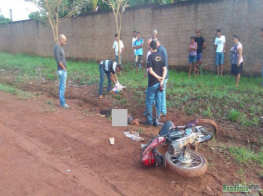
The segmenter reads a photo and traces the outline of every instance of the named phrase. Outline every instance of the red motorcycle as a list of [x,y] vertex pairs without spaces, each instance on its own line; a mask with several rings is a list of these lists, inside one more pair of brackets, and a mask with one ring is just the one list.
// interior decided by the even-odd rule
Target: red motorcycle
[[207,168],[207,161],[204,156],[197,152],[197,145],[200,143],[205,142],[211,139],[215,136],[218,131],[217,124],[213,121],[209,119],[200,119],[189,122],[186,126],[175,126],[172,121],[167,121],[163,126],[159,132],[159,135],[151,140],[148,144],[141,144],[141,161],[142,165],[147,166],[153,166],[166,167],[179,175],[189,177],[196,177],[202,175],[206,172]]

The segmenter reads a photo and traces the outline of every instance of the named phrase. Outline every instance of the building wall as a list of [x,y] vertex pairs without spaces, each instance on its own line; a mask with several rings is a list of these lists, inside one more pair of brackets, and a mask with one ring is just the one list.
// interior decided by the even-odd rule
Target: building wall
[[[201,29],[201,35],[206,39],[207,47],[203,53],[205,69],[210,70],[215,70],[215,57],[214,40],[216,36],[216,31],[219,27],[226,38],[225,71],[230,71],[230,49],[232,46],[232,35],[237,34],[240,38],[240,40],[243,45],[244,71],[249,74],[261,73],[261,61],[263,60],[262,41],[259,35],[259,30],[263,25],[263,5],[262,0],[201,0],[198,2],[184,2],[160,6],[146,5],[135,7],[127,8],[123,16],[121,39],[124,43],[125,48],[123,56],[123,62],[133,62],[133,50],[131,46],[132,34],[133,30],[141,31],[141,35],[145,42],[144,49],[144,56],[147,51],[146,42],[155,28],[158,32],[158,38],[167,51],[169,59],[169,65],[173,66],[177,69],[187,69],[188,65],[188,45],[190,41],[190,36],[195,35],[195,28]],[[73,58],[102,60],[109,59],[114,59],[114,52],[112,48],[116,31],[114,16],[112,12],[99,12],[85,15],[78,17],[60,24],[59,33],[65,34],[68,40],[65,47],[66,57]],[[31,20],[15,22],[0,29],[0,49],[12,53],[24,53],[43,56],[53,56],[54,41],[51,29]],[[145,63],[145,55],[143,59]]]

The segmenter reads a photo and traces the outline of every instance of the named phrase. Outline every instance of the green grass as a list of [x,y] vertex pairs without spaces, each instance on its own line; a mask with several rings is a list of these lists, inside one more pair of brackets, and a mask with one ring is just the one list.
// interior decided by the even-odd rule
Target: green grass
[[29,99],[27,98],[32,97],[32,94],[27,92],[22,91],[12,86],[3,84],[0,83],[0,91],[2,91],[7,92],[12,94],[17,95],[18,99]]
[[239,118],[241,115],[241,113],[239,111],[232,108],[229,112],[228,115],[228,119],[231,121],[236,122]]
[[[179,73],[170,69],[169,74],[169,78],[167,86],[167,108],[177,108],[184,111],[186,115],[193,116],[197,115],[205,117],[231,121],[246,127],[255,127],[262,126],[262,122],[259,121],[262,114],[263,97],[263,88],[258,85],[262,82],[262,78],[250,77],[241,77],[239,87],[235,87],[235,78],[227,74],[223,77],[219,77],[202,69],[201,75],[196,78],[188,78],[188,73],[182,72]],[[31,56],[20,54],[15,55],[1,52],[0,55],[0,69],[12,71],[16,74],[16,82],[22,82],[27,81],[32,78],[34,79],[57,80],[56,69],[56,63],[54,58]],[[136,107],[145,107],[145,91],[147,87],[147,79],[143,78],[144,72],[137,75],[131,64],[123,65],[123,70],[121,75],[118,79],[120,83],[128,87],[127,91],[129,92],[130,97],[128,98],[121,94],[113,95],[112,97],[114,105],[122,105],[126,107],[132,106],[134,110],[134,103],[136,103]],[[83,62],[67,61],[68,79],[80,85],[90,85],[99,83],[99,70],[98,65],[94,62]],[[106,87],[107,80],[105,76],[104,83]]]
[[243,146],[241,147],[232,146],[234,147],[229,147],[229,151],[230,153],[239,164],[248,166],[249,165],[254,164],[259,164],[257,165],[263,166],[263,148],[261,148],[260,152],[256,153],[252,150],[249,149]]

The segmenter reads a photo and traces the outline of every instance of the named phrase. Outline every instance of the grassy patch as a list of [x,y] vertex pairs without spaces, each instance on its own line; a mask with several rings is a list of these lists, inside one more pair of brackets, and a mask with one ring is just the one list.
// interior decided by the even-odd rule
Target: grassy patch
[[[241,77],[239,88],[235,86],[235,78],[227,74],[223,77],[219,77],[202,69],[200,77],[195,78],[188,78],[188,74],[184,72],[179,73],[174,70],[170,70],[166,93],[167,97],[167,109],[177,108],[181,111],[184,111],[186,115],[194,116],[196,115],[205,117],[231,121],[245,127],[262,127],[263,123],[261,120],[263,100],[263,88],[259,86],[263,78],[247,77]],[[54,58],[31,56],[20,54],[15,55],[7,53],[0,53],[0,69],[11,71],[16,74],[16,82],[23,82],[32,79],[57,80],[56,68],[57,66]],[[121,75],[118,79],[120,83],[128,87],[126,91],[129,92],[130,97],[126,98],[120,94],[112,94],[113,105],[122,105],[126,107],[132,107],[131,110],[141,107],[145,107],[145,91],[147,87],[147,79],[143,78],[144,73],[140,72],[137,75],[131,64],[123,65],[124,68]],[[88,85],[99,84],[99,66],[94,62],[83,62],[67,61],[68,79],[79,85]],[[107,79],[105,75],[104,86],[107,86]]]
[[259,166],[263,166],[263,146],[260,151],[261,152],[255,153],[254,151],[247,148],[243,146],[240,148],[241,147],[232,146],[234,147],[229,147],[229,151],[230,153],[239,164],[243,165],[247,165],[256,164],[254,163],[261,165]]
[[229,112],[228,115],[228,119],[231,121],[236,122],[239,118],[241,115],[241,113],[239,111],[232,108]]
[[8,85],[2,84],[0,82],[0,91],[2,91],[7,92],[12,94],[17,95],[18,99],[23,99],[23,100],[27,99],[31,97],[33,97],[33,95],[31,93],[25,92],[14,87]]

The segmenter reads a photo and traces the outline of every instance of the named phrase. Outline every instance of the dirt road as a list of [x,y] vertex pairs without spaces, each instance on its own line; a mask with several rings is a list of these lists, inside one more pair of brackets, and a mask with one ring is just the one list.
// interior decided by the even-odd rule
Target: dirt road
[[[211,155],[215,158],[216,166],[210,167],[205,175],[197,178],[184,178],[171,173],[163,168],[143,168],[139,161],[140,143],[134,142],[124,136],[125,127],[112,127],[110,122],[105,118],[101,118],[95,115],[88,104],[82,103],[78,100],[69,100],[68,104],[72,106],[73,110],[63,110],[56,105],[51,107],[47,103],[47,97],[43,96],[26,100],[20,100],[14,95],[0,92],[0,195],[7,196],[23,195],[36,196],[72,196],[107,195],[111,196],[118,195],[190,195],[222,195],[222,184],[237,182],[240,178],[234,171],[238,168],[233,164],[225,165],[226,161],[217,154],[213,154],[204,147],[199,151],[207,157]],[[116,143],[113,147],[109,145],[108,137],[115,137]],[[151,128],[142,128],[145,134],[159,130]],[[58,101],[53,98],[54,104]]]

